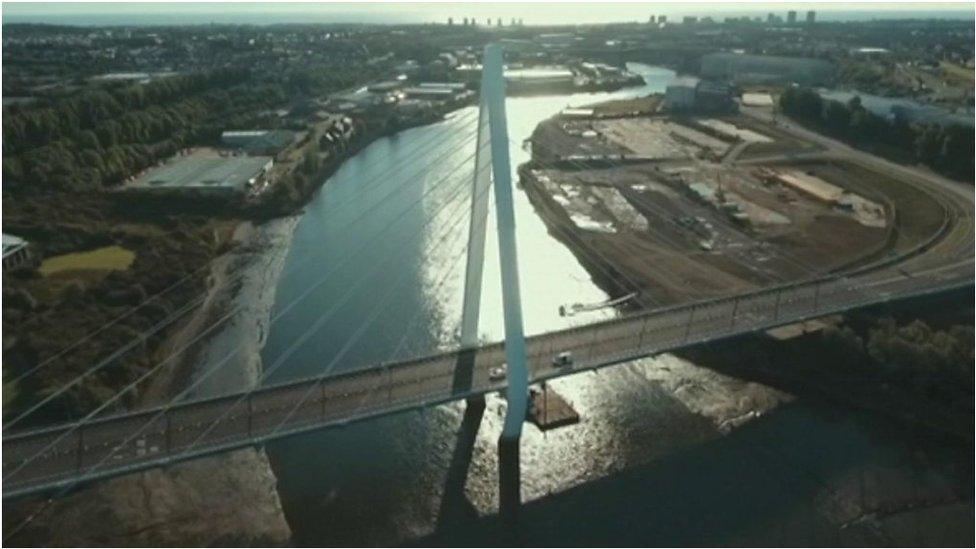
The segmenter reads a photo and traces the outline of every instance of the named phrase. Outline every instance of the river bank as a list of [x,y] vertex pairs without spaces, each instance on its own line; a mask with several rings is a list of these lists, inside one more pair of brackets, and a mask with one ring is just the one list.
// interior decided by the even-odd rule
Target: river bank
[[[282,512],[275,479],[263,449],[248,449],[121,477],[82,488],[61,499],[55,500],[14,540],[31,545],[61,546],[94,545],[200,545],[285,545],[292,535]],[[161,345],[160,356],[177,356],[144,392],[138,404],[142,407],[162,404],[174,398],[206,397],[253,388],[259,382],[262,369],[259,353],[267,331],[276,278],[285,258],[296,218],[281,218],[258,226],[246,221],[236,226],[232,249],[212,262],[204,302],[187,321]],[[221,328],[206,338],[198,337],[216,322]]]
[[[263,448],[244,450],[109,480],[50,502],[25,504],[21,517],[40,511],[15,539],[29,545],[286,545],[292,537],[276,489],[277,482]],[[254,220],[240,220],[232,227],[232,241],[210,263],[203,303],[165,339],[154,353],[160,358],[174,356],[141,392],[136,407],[157,405],[175,398],[202,398],[251,389],[262,382],[264,369],[260,355],[270,328],[278,278],[291,248],[292,234],[301,216],[296,214],[337,169],[372,142],[442,120],[449,112],[396,124],[375,125],[362,133],[334,161],[324,163],[291,198],[295,201],[270,216],[256,215]]]

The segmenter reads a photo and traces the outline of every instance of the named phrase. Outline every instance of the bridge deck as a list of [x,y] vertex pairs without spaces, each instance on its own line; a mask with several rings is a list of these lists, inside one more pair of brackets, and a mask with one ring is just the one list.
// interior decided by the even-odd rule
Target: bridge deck
[[[383,364],[340,375],[308,379],[260,388],[250,393],[235,394],[92,420],[73,430],[75,423],[3,437],[3,499],[83,481],[108,477],[252,445],[316,429],[461,399],[504,388],[506,383],[489,380],[488,370],[505,362],[503,344],[496,343],[472,350],[446,353],[393,364]],[[966,260],[908,275],[882,271],[856,281],[843,277],[789,285],[737,296],[657,310],[529,338],[526,345],[532,383],[715,340],[901,298],[940,292],[973,284],[973,259]],[[573,353],[573,365],[556,368],[551,359],[564,350]]]

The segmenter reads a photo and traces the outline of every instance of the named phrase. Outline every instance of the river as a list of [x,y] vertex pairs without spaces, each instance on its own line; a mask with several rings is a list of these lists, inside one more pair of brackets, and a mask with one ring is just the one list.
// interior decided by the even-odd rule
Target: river
[[[522,444],[523,497],[530,520],[525,535],[536,543],[555,545],[597,544],[609,540],[632,544],[829,543],[863,541],[875,533],[861,526],[867,499],[898,489],[953,495],[953,478],[928,454],[920,459],[902,431],[884,421],[822,403],[802,402],[768,387],[727,378],[674,357],[664,356],[554,381],[553,386],[571,402],[584,419],[579,424],[544,434],[527,424]],[[452,198],[470,185],[473,145],[458,147],[476,113],[473,107],[453,113],[448,120],[377,141],[341,167],[310,202],[297,225],[275,296],[275,315],[262,356],[270,382],[350,368],[453,346],[460,316],[468,204]],[[457,449],[464,404],[457,403],[279,441],[267,446],[296,545],[389,545],[429,539],[444,514],[444,536],[459,544],[492,545],[499,543],[488,525],[497,507],[495,446],[504,412],[504,400],[493,394],[468,458]],[[570,252],[550,235],[523,192],[515,191],[515,210],[525,326],[530,334],[597,319],[607,311],[561,318],[558,306],[607,299]],[[517,144],[529,136],[538,123],[564,107],[664,91],[674,72],[635,64],[647,85],[611,93],[508,99],[509,136]],[[499,340],[503,334],[497,250],[489,224],[480,331],[486,339]],[[445,515],[440,505],[451,475],[460,462],[468,467],[464,496]],[[526,151],[511,146],[513,168],[528,158]],[[761,416],[729,434],[726,426]]]

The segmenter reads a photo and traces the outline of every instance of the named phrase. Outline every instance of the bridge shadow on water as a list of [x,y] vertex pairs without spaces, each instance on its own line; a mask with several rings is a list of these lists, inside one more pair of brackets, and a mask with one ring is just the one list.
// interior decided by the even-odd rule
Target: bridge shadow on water
[[[727,435],[669,454],[661,459],[525,503],[517,529],[506,527],[496,515],[475,517],[463,497],[463,474],[471,449],[458,444],[448,480],[448,491],[442,504],[442,520],[434,534],[407,543],[419,546],[492,546],[515,545],[540,546],[749,546],[936,544],[972,544],[972,523],[960,527],[957,520],[920,526],[921,530],[893,540],[858,520],[860,514],[876,510],[886,498],[900,501],[918,495],[910,484],[918,476],[939,475],[959,492],[952,496],[972,508],[972,451],[928,440],[922,465],[903,428],[873,416],[852,415],[851,411],[796,401]],[[463,430],[458,438],[468,444],[471,436]],[[942,463],[935,474],[930,469],[933,461]]]
[[476,519],[478,515],[477,511],[465,495],[464,489],[468,474],[481,421],[484,415],[486,404],[484,396],[479,396],[468,400],[461,425],[459,429],[447,474],[435,531],[440,532],[453,525]]

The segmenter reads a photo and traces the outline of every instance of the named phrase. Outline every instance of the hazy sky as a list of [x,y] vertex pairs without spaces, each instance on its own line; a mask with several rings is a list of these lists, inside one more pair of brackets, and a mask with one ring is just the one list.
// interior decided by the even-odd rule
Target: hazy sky
[[176,18],[183,17],[185,23],[230,22],[389,22],[393,23],[443,21],[448,17],[503,17],[506,21],[512,17],[523,17],[526,24],[607,22],[612,21],[644,21],[650,13],[672,16],[713,14],[718,16],[739,12],[784,12],[790,9],[801,11],[816,9],[821,20],[903,17],[924,12],[932,16],[971,17],[974,9],[973,2],[949,3],[894,3],[845,2],[841,3],[755,3],[735,2],[675,3],[443,3],[369,3],[213,2],[194,3],[174,2],[146,3],[62,3],[4,2],[2,8],[4,22],[34,21],[38,22],[99,23],[115,22],[121,24],[173,23]]

